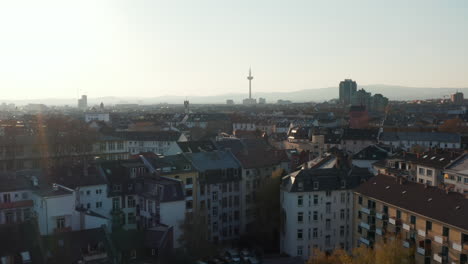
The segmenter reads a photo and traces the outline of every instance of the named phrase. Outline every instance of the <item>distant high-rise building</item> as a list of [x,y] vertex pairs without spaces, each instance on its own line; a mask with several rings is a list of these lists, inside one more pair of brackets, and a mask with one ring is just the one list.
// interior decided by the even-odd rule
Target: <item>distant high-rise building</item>
[[354,81],[350,79],[344,79],[346,80],[340,82],[339,87],[339,101],[343,104],[347,105],[351,103],[351,99],[354,94],[357,90],[357,83]]
[[226,104],[229,105],[234,105],[234,101],[232,99],[228,99],[227,101],[226,99]]
[[83,109],[83,110],[87,109],[87,95],[82,95],[80,99],[78,99],[78,107],[79,109]]
[[259,104],[266,104],[266,99],[264,98],[259,98]]
[[451,102],[458,105],[462,105],[464,100],[464,94],[460,92],[455,92],[457,93],[451,94]]

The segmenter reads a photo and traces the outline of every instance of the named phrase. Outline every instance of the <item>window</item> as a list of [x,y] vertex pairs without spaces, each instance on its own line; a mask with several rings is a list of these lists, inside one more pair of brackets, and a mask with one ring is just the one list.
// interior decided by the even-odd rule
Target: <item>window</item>
[[191,189],[186,189],[186,197],[191,197],[193,194],[193,190]]
[[61,229],[65,228],[65,218],[63,217],[58,217],[56,220],[56,225],[57,229]]
[[419,169],[418,171],[420,175],[425,175],[425,169],[423,168],[419,168]]
[[345,216],[345,211],[346,210],[342,209],[340,211],[340,219],[343,220],[344,220]]
[[87,203],[87,207],[86,205],[87,209],[89,209],[91,208],[91,204],[89,203]]
[[128,224],[135,224],[136,222],[136,218],[134,213],[128,213]]
[[443,236],[448,237],[449,235],[449,228],[447,227],[443,227]]
[[411,215],[410,218],[410,223],[412,224],[416,224],[416,217],[413,215]]
[[301,195],[297,197],[297,204],[298,206],[302,206],[303,204],[303,195],[302,197]]
[[346,195],[343,191],[340,196],[340,199],[341,203],[345,203],[346,197]]
[[301,229],[297,229],[297,239],[299,240],[303,239],[303,230]]
[[433,170],[429,170],[429,168],[426,172],[426,176],[430,177],[433,176]]
[[117,144],[117,149],[119,150],[123,150],[124,149],[124,145],[122,141],[119,141]]
[[396,210],[396,218],[399,219],[401,218],[401,211],[400,210]]
[[101,189],[97,189],[95,190],[96,194],[101,194],[102,192],[102,190]]
[[212,194],[212,198],[213,202],[214,202],[218,200],[218,196],[216,191],[215,190]]
[[27,192],[23,192],[22,195],[22,197],[23,201],[24,199],[28,199],[28,193]]
[[330,230],[331,226],[331,219],[326,219],[326,230]]
[[319,188],[319,182],[318,181],[314,181],[313,184],[313,188],[314,190],[318,190]]
[[358,204],[362,205],[362,200],[363,202],[362,196],[359,196],[358,199]]
[[120,201],[119,197],[116,197],[112,198],[112,206],[113,210],[117,210],[120,209]]
[[187,177],[186,180],[186,185],[190,185],[193,184],[193,180],[192,177]]
[[326,213],[331,213],[331,204],[332,203],[328,202],[326,204]]
[[313,228],[313,238],[317,238],[318,236],[318,228]]
[[317,205],[318,203],[318,195],[314,195],[313,200],[314,198],[314,205]]
[[7,193],[3,195],[3,202],[6,203],[11,202],[11,198],[10,193]]
[[193,207],[193,201],[186,201],[186,209],[192,209]]
[[151,254],[152,256],[156,256],[157,252],[156,249],[151,249]]
[[431,230],[432,230],[432,222],[430,221],[426,221],[426,231]]
[[341,180],[341,188],[344,188],[342,189],[346,188],[346,181],[345,180]]
[[131,259],[136,259],[137,254],[136,251],[137,250],[131,250],[131,251],[130,255]]
[[136,201],[133,196],[128,196],[127,201],[128,208],[131,208],[135,207],[136,203]]
[[314,221],[318,221],[318,211],[314,211],[313,214],[313,219]]
[[96,202],[96,208],[101,208],[102,206],[102,202]]
[[345,231],[345,227],[344,226],[340,226],[340,237],[344,237]]
[[303,221],[303,212],[298,212],[297,217],[297,221],[300,223],[304,222]]
[[326,191],[326,196],[329,196],[327,197],[331,196],[331,191],[329,190]]
[[325,244],[328,248],[330,245],[330,237],[331,239],[330,235],[327,235],[325,238]]
[[215,216],[216,217],[218,213],[218,209],[217,206],[213,206],[212,211],[213,216]]
[[113,186],[113,191],[117,191],[115,192],[120,191],[121,191],[121,185],[120,184],[116,184],[114,185]]
[[303,247],[302,246],[298,246],[297,249],[297,256],[302,256],[303,252]]

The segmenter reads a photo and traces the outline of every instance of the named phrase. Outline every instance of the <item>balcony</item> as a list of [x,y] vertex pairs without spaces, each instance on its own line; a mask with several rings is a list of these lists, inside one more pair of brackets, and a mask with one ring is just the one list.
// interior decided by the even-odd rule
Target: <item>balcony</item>
[[448,261],[448,256],[444,255],[443,255],[440,253],[435,253],[433,256],[433,258],[436,262],[441,263],[447,263]]
[[382,236],[384,233],[382,229],[378,228],[376,230],[376,234],[377,234]]
[[12,202],[0,203],[0,210],[5,209],[10,209],[26,207],[32,207],[33,205],[33,201],[31,200],[24,200],[20,201]]
[[417,253],[421,255],[425,256],[426,252],[426,250],[425,249],[421,247],[417,247]]
[[364,228],[365,229],[370,230],[370,225],[366,223],[362,222],[360,222],[360,227]]
[[448,243],[446,242],[448,241],[447,237],[443,236],[434,236],[434,241],[440,244]]
[[376,213],[376,218],[382,220],[386,220],[386,214],[380,213]]
[[426,231],[424,230],[419,229],[417,230],[418,236],[422,237],[426,237]]
[[403,224],[402,226],[404,230],[409,231],[410,231],[411,227],[411,226],[407,224]]
[[457,242],[453,242],[452,244],[452,248],[457,251],[462,252],[462,244],[458,242],[457,244]]
[[370,240],[366,239],[362,237],[359,239],[360,242],[368,246],[370,245]]
[[393,217],[390,217],[388,221],[390,224],[395,225],[401,225],[401,219],[397,219]]
[[408,248],[411,246],[411,242],[408,240],[403,240],[402,245],[403,243],[403,247]]
[[361,207],[361,212],[362,212],[369,215],[372,214],[376,213],[375,212],[375,209],[370,209],[365,207]]

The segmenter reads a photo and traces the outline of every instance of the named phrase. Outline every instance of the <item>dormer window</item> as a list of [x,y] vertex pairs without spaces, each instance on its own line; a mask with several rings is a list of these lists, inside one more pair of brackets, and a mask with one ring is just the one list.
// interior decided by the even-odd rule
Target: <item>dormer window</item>
[[319,182],[318,181],[314,181],[313,184],[313,188],[314,190],[318,190],[319,188]]
[[121,191],[121,186],[122,185],[117,184],[113,185],[113,191]]
[[342,189],[346,188],[346,181],[345,180],[341,180],[341,188],[344,188]]

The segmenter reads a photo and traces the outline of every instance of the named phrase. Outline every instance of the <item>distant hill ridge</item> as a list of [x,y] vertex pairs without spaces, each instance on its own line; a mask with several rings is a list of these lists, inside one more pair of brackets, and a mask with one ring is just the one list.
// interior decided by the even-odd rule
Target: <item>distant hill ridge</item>
[[[192,104],[200,104],[204,103],[209,104],[224,104],[227,99],[232,99],[236,104],[240,104],[247,94],[234,93],[209,96],[182,96],[166,95],[154,97],[113,97],[115,96],[93,98],[92,95],[88,95],[88,105],[98,104],[103,101],[105,105],[110,105],[122,103],[153,104],[161,103],[182,104],[187,97]],[[410,87],[391,85],[375,84],[377,85],[358,85],[358,89],[363,88],[367,91],[373,94],[380,93],[392,100],[411,100],[422,99],[447,98],[453,93],[457,91],[462,92],[468,97],[468,88],[426,88]],[[331,87],[327,88],[309,89],[296,91],[274,92],[253,92],[253,98],[266,98],[267,103],[275,103],[278,99],[289,100],[296,102],[321,102],[332,99],[338,98],[338,87]],[[31,103],[40,103],[48,105],[66,105],[75,106],[77,103],[77,99],[71,99],[50,98],[46,99],[20,100],[4,100],[0,102],[13,103],[20,105]]]

